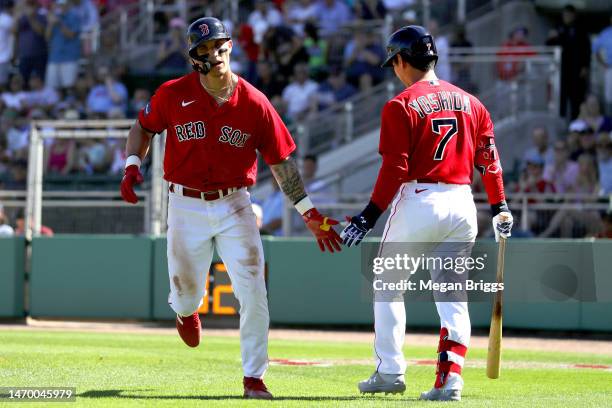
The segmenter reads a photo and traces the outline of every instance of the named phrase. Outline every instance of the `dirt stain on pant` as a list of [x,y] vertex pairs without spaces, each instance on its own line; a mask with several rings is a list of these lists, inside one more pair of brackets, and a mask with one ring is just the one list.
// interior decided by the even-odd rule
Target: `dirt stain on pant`
[[261,262],[259,251],[258,247],[254,246],[249,246],[247,250],[247,258],[238,260],[239,263],[252,274],[255,275],[258,273]]
[[172,242],[172,255],[174,258],[177,270],[173,271],[176,274],[171,278],[176,288],[178,296],[182,296],[184,293],[189,294],[194,294],[197,290],[197,285],[195,281],[195,268],[193,267],[194,261],[190,259],[188,251],[185,249],[181,238],[174,234]]
[[180,279],[178,276],[174,276],[173,278],[173,282],[176,288],[178,294],[181,295],[182,293],[182,288],[181,284]]

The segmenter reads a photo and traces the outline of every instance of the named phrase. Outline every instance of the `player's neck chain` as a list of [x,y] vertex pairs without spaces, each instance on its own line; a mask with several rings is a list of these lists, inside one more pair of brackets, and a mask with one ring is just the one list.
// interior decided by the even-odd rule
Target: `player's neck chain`
[[233,94],[235,88],[237,84],[237,77],[232,73],[229,84],[219,89],[212,89],[206,86],[203,81],[200,81],[205,90],[212,96],[219,105],[221,105],[229,100]]

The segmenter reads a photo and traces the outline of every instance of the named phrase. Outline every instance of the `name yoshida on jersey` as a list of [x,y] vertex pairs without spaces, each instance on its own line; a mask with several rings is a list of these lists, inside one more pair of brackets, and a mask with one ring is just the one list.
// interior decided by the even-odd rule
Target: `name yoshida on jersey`
[[417,82],[386,103],[382,112],[379,151],[383,158],[383,163],[372,196],[372,201],[381,209],[386,209],[402,183],[413,180],[425,180],[450,184],[471,184],[475,167],[481,173],[490,203],[495,204],[505,200],[501,175],[501,168],[495,147],[493,125],[488,111],[476,97],[447,82],[438,80]]
[[463,112],[471,115],[471,103],[468,95],[457,92],[439,91],[434,93],[429,93],[426,95],[422,95],[408,102],[408,106],[418,114],[419,118],[423,118],[427,115],[442,111],[454,111]]
[[164,178],[168,181],[203,191],[232,187],[249,186],[255,184],[257,169],[257,150],[268,164],[277,164],[289,156],[295,149],[295,145],[286,127],[277,113],[264,95],[243,79],[239,78],[235,91],[228,101],[220,106],[201,86],[198,73],[194,72],[180,78],[162,84],[139,115],[139,122],[144,129],[152,133],[167,131],[164,165]]

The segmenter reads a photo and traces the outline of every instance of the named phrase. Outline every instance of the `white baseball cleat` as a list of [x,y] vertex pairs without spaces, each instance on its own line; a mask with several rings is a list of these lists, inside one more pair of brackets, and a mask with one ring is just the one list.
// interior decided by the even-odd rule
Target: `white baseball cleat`
[[378,393],[382,392],[387,393],[403,393],[406,389],[404,374],[384,374],[377,371],[376,370],[369,379],[359,382],[358,386],[360,393]]
[[444,385],[440,388],[432,388],[430,391],[421,393],[420,400],[439,401],[461,401],[461,394],[464,383],[462,377],[458,374],[450,373]]

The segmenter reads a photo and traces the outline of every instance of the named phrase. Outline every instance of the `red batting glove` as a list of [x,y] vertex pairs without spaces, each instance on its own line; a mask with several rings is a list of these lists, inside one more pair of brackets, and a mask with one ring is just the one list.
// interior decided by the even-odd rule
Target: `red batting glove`
[[137,165],[130,165],[125,169],[125,173],[120,186],[121,195],[124,201],[134,204],[138,202],[138,199],[134,191],[134,186],[143,182],[143,177]]
[[305,224],[315,237],[321,251],[325,252],[325,247],[330,252],[334,253],[334,249],[339,252],[341,248],[342,239],[340,237],[332,227],[332,225],[337,225],[339,221],[322,216],[316,208],[312,208],[302,215]]

